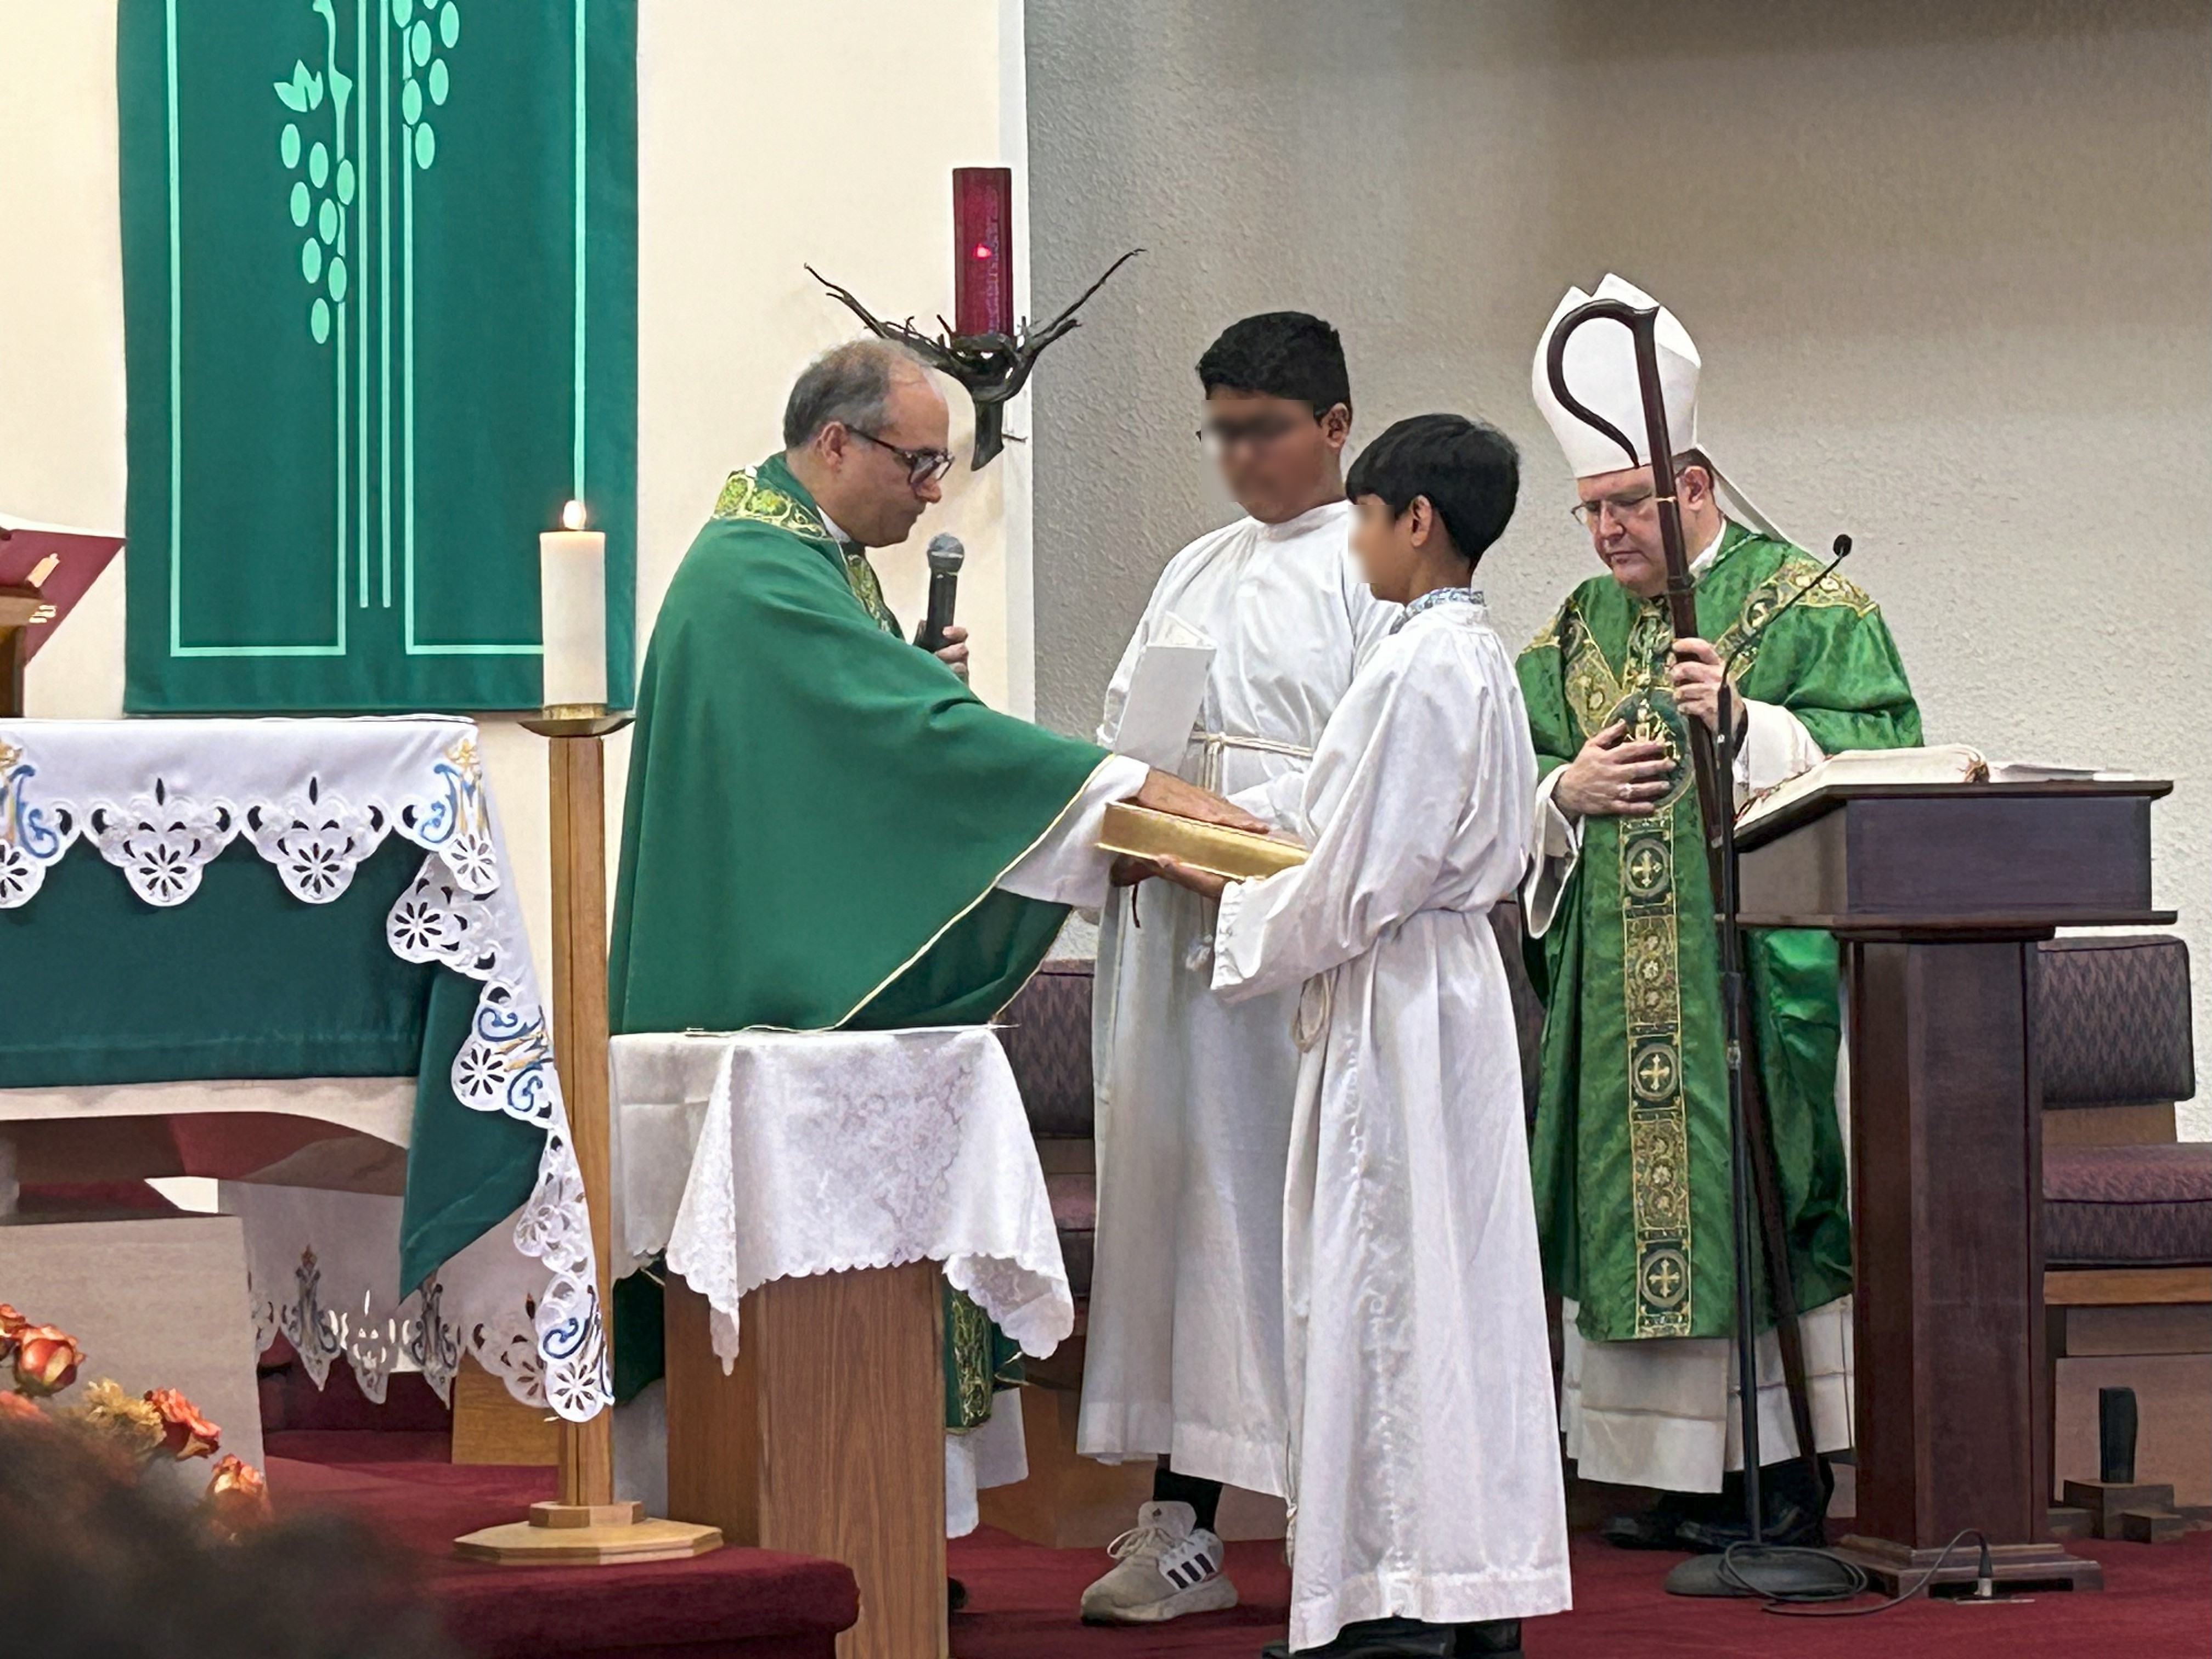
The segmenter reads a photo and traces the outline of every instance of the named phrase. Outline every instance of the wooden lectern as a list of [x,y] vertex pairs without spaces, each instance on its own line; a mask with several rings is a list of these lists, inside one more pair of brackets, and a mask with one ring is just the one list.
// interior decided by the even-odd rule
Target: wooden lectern
[[[1741,831],[1741,915],[1746,927],[1822,928],[1841,941],[1849,1020],[1856,1376],[1857,1531],[1840,1547],[1891,1595],[1929,1566],[1956,1533],[1973,1528],[1988,1535],[1998,1580],[2100,1589],[2100,1568],[2050,1540],[2050,1412],[2044,1349],[2040,1094],[2033,1043],[2037,945],[2061,926],[2170,924],[2174,915],[2151,908],[2150,806],[2170,783],[2069,781],[2008,784],[1874,784],[1824,788]],[[1970,1547],[1954,1554],[1942,1579],[1972,1578],[1976,1557]]]
[[26,713],[24,673],[28,657],[27,628],[53,619],[57,609],[44,599],[36,587],[25,586],[0,586],[0,718],[20,718]]
[[853,1569],[860,1592],[860,1620],[836,1638],[837,1659],[944,1659],[947,1650],[942,1271],[926,1260],[894,1267],[774,1279],[744,1297],[740,1311],[741,1349],[729,1376],[711,1349],[708,1302],[672,1273],[665,1284],[668,1504],[672,1515],[715,1528],[729,1542],[839,1559]]

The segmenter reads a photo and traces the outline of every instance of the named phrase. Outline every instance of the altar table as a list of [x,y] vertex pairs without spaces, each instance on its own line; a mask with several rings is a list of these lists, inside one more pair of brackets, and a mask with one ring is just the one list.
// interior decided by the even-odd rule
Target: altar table
[[832,1557],[852,1565],[861,1587],[861,1620],[839,1641],[842,1659],[923,1659],[945,1653],[943,1399],[939,1276],[973,1298],[1026,1353],[1042,1358],[1073,1331],[1074,1311],[1046,1189],[1018,1088],[995,1033],[986,1027],[884,1032],[685,1034],[616,1036],[611,1046],[611,1234],[617,1274],[666,1251],[669,1507],[672,1517],[719,1525],[732,1541]]
[[541,1000],[472,722],[449,717],[0,722],[0,1127],[26,1182],[199,1175],[222,1177],[224,1207],[244,1223],[257,1340],[288,1336],[318,1382],[343,1357],[373,1399],[403,1355],[444,1394],[464,1355],[476,1358],[519,1398],[580,1422],[611,1399],[588,1220]]

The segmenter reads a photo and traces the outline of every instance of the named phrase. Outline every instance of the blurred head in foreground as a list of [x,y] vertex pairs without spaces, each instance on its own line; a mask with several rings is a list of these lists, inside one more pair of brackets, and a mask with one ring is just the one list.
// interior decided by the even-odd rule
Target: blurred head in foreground
[[428,1605],[414,1594],[395,1553],[358,1524],[333,1517],[310,1517],[248,1529],[232,1542],[195,1509],[65,1425],[11,1415],[0,1419],[0,1605],[39,1659],[459,1659]]

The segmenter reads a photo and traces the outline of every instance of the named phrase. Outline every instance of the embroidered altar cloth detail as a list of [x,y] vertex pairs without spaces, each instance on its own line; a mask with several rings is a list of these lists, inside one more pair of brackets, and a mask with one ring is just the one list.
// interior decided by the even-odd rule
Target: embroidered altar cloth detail
[[[582,1188],[518,896],[503,879],[506,860],[483,770],[477,727],[466,719],[400,715],[394,718],[0,722],[0,910],[33,903],[47,872],[80,838],[90,842],[144,902],[167,908],[191,902],[207,863],[243,838],[301,902],[326,904],[344,893],[359,866],[394,834],[423,849],[422,866],[386,917],[386,943],[402,960],[446,965],[480,986],[471,1030],[452,1064],[452,1089],[465,1107],[527,1121],[546,1136],[532,1191],[514,1220],[460,1251],[422,1286],[385,1288],[330,1285],[307,1244],[254,1238],[254,1212],[285,1217],[288,1242],[307,1225],[298,1202],[264,1206],[243,1188],[258,1334],[265,1344],[282,1328],[318,1376],[343,1352],[375,1398],[393,1352],[406,1352],[443,1394],[463,1352],[475,1355],[519,1396],[571,1420],[588,1420],[612,1395]],[[342,1224],[327,1202],[319,1208],[324,1231]],[[289,1283],[268,1284],[280,1255]]]
[[1042,1175],[1019,1091],[995,1030],[972,1027],[870,1032],[634,1035],[613,1038],[612,1244],[617,1273],[665,1249],[668,1266],[710,1301],[714,1349],[727,1367],[738,1353],[739,1304],[744,1294],[771,1279],[933,1260],[1028,1353],[1042,1358],[1073,1331],[1073,1305]]

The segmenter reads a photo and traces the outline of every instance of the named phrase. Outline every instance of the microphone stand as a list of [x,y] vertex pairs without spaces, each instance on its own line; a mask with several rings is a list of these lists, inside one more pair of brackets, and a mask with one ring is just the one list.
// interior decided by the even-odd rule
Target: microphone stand
[[[1738,1402],[1748,1540],[1718,1555],[1693,1557],[1669,1572],[1665,1585],[1671,1593],[1691,1595],[1794,1597],[1833,1594],[1833,1582],[1846,1568],[1815,1566],[1808,1559],[1822,1552],[1791,1547],[1785,1554],[1772,1553],[1765,1541],[1759,1399],[1754,1231],[1759,1224],[1753,1188],[1744,1062],[1751,1045],[1742,931],[1740,921],[1739,856],[1732,799],[1729,808],[1717,816],[1718,854],[1716,900],[1730,1138]],[[1740,745],[1730,668],[1774,622],[1826,580],[1852,550],[1850,537],[1838,536],[1831,562],[1763,619],[1723,657],[1717,699],[1717,770],[1724,787],[1733,790]],[[1808,1468],[1817,1468],[1817,1452],[1810,1443],[1798,1448]],[[1797,1425],[1801,1437],[1809,1431],[1809,1421]],[[1761,1568],[1755,1581],[1745,1570]]]

